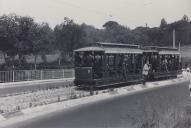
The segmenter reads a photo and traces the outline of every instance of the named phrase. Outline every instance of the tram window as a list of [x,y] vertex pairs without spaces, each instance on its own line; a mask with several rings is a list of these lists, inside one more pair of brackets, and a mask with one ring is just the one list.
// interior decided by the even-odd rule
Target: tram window
[[159,71],[162,70],[162,55],[159,55]]
[[103,60],[102,62],[103,58],[103,55],[101,54],[95,54],[94,57],[94,62],[93,66],[94,78],[101,78],[102,76],[102,68],[103,70],[102,65]]
[[156,71],[154,72],[158,71],[158,55],[153,55],[153,61],[152,65],[153,71]]
[[[130,59],[129,55],[125,55],[124,57],[124,61],[126,64],[127,65],[129,65]],[[128,67],[129,67],[130,66],[128,66]]]
[[169,55],[167,59],[167,66],[169,71],[173,70],[172,69],[172,55]]
[[134,65],[133,62],[133,54],[131,54],[129,55],[128,66],[129,72],[132,73],[134,72],[133,65]]
[[125,55],[124,60],[125,64],[126,62],[127,71],[129,72],[133,72],[133,68],[132,59],[132,54],[127,54],[129,55]]
[[118,66],[120,63],[120,55],[115,55],[115,66]]
[[135,56],[136,55],[132,54],[132,64],[136,63],[135,62]]
[[115,65],[114,64],[114,56],[113,55],[109,55],[108,58],[108,64],[111,66]]
[[94,61],[94,65],[97,66],[101,66],[102,64],[102,56],[97,54],[98,55],[95,55]]
[[162,55],[161,62],[161,71],[166,71],[167,67],[166,69],[166,56],[164,55]]
[[91,67],[93,63],[93,56],[91,52],[76,52],[75,55],[75,66],[80,67]]
[[83,66],[87,67],[91,67],[93,63],[93,57],[91,53],[86,53],[85,55],[84,53],[83,59],[84,61]]
[[135,73],[139,73],[140,67],[140,63],[139,58],[140,58],[138,54],[135,54],[134,57],[134,69]]
[[83,59],[83,52],[76,52],[74,57],[75,61],[75,66],[78,67],[82,66],[83,61],[82,57]]
[[177,61],[176,60],[176,54],[173,59],[173,69],[176,70]]
[[176,59],[176,70],[178,70],[179,66],[179,56],[177,54],[175,61]]
[[173,55],[172,58],[172,66],[173,64],[172,69],[173,70],[177,69],[175,68],[176,64],[175,61],[176,63],[175,59],[175,55]]
[[119,62],[117,63],[119,68],[122,68],[123,61],[124,57],[125,56],[122,55],[118,56],[118,58]]

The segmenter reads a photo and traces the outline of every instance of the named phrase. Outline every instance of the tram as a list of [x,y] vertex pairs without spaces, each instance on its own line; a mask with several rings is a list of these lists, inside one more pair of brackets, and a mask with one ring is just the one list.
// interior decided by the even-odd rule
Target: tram
[[75,69],[75,81],[74,79],[75,86],[86,88],[93,87],[105,87],[123,84],[131,84],[138,83],[142,82],[142,69],[144,64],[149,61],[151,67],[149,71],[149,80],[156,80],[177,77],[177,75],[181,70],[181,64],[180,53],[177,49],[173,48],[159,47],[152,46],[142,47],[139,45],[124,44],[112,43],[98,42],[92,44],[89,46],[75,50],[74,55],[75,63],[74,61]]

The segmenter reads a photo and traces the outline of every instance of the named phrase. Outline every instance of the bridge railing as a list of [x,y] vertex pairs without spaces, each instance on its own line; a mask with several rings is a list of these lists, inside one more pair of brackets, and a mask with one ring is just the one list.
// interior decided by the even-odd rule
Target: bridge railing
[[0,81],[1,83],[10,82],[29,81],[36,80],[56,79],[66,78],[70,78],[74,77],[74,70],[72,69],[48,69],[46,70],[20,70],[4,71],[0,71]]

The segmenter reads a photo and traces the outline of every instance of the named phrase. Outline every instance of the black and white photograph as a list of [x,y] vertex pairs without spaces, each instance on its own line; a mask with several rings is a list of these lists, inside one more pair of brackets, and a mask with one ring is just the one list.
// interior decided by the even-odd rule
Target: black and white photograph
[[191,128],[191,0],[0,0],[0,128]]

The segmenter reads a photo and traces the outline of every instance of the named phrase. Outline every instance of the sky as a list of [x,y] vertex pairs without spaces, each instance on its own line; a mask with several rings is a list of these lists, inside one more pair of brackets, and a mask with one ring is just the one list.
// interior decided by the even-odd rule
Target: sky
[[56,25],[61,23],[64,21],[64,17],[68,17],[72,19],[79,24],[85,23],[89,25],[92,25],[98,28],[102,28],[103,24],[108,21],[117,21],[118,23],[128,27],[133,28],[140,26],[146,26],[146,23],[150,27],[155,27],[159,26],[162,18],[164,18],[169,23],[179,20],[186,14],[191,20],[191,0],[0,0],[0,15],[4,14],[15,13],[22,16],[30,16],[34,18],[36,22],[48,22],[52,28]]

